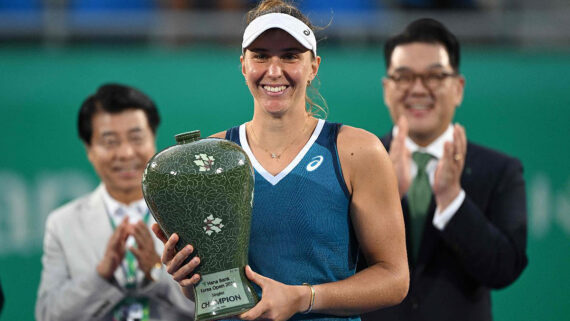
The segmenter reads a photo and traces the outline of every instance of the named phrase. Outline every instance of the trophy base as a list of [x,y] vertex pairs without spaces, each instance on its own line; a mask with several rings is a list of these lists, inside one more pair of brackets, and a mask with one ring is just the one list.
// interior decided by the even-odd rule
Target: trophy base
[[214,273],[201,275],[201,281],[194,287],[195,301],[195,321],[203,321],[214,320],[234,316],[242,313],[250,309],[257,304],[259,300],[256,293],[245,275],[245,268],[241,267]]

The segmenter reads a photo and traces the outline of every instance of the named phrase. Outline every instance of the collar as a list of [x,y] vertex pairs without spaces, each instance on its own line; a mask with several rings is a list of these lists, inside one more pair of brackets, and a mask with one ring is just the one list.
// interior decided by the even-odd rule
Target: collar
[[123,218],[125,214],[134,215],[141,218],[144,216],[147,211],[147,206],[144,198],[133,202],[129,204],[125,204],[118,201],[111,196],[108,192],[105,186],[103,184],[102,195],[103,201],[108,212],[108,213],[114,220]]
[[[407,136],[405,142],[407,149],[412,153],[416,151],[425,152],[430,154],[439,160],[443,155],[444,147],[444,143],[449,141],[452,142],[453,140],[453,126],[450,124],[444,133],[437,138],[432,143],[425,147],[421,147],[414,142]],[[398,132],[398,127],[396,125],[393,127],[392,134],[394,138]]]

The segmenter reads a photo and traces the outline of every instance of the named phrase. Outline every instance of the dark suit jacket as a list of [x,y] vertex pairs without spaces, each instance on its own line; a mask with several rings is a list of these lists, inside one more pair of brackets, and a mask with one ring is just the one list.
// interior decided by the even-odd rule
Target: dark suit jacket
[[0,284],[0,316],[1,314],[4,302],[4,295],[2,290],[1,283]]
[[[379,320],[414,320],[443,321],[492,320],[490,290],[505,287],[516,280],[527,264],[526,247],[526,196],[521,163],[516,159],[484,147],[468,142],[465,164],[461,179],[461,185],[466,194],[465,200],[443,231],[438,230],[431,224],[435,209],[435,201],[433,197],[424,229],[422,242],[419,252],[417,262],[410,261],[410,289],[407,297],[400,305],[366,314],[362,316],[363,321]],[[408,223],[409,219],[407,199],[403,197],[402,206],[406,227],[406,233],[409,245]],[[391,134],[382,138],[383,145],[389,149],[392,138]]]

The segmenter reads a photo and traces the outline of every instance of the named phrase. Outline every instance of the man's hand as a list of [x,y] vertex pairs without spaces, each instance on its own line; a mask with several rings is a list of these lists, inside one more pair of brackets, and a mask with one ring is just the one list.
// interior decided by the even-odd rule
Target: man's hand
[[400,200],[407,193],[412,181],[410,172],[411,156],[410,151],[406,148],[405,141],[408,134],[408,124],[407,119],[402,115],[398,120],[397,124],[398,126],[398,134],[393,139],[390,147],[389,156],[391,160],[397,177]]
[[438,208],[442,211],[459,195],[461,189],[460,180],[464,166],[467,147],[467,141],[464,127],[455,123],[453,130],[453,142],[446,142],[444,145],[444,151],[443,156],[439,161],[435,173],[433,190]]
[[106,280],[111,280],[115,271],[122,261],[125,255],[126,250],[125,248],[126,240],[128,236],[128,218],[125,218],[116,228],[108,241],[105,253],[102,260],[99,263],[96,268],[99,275]]
[[143,271],[146,277],[150,280],[150,271],[155,264],[160,262],[160,258],[155,249],[151,233],[145,223],[141,219],[137,223],[128,225],[128,234],[133,236],[136,242],[136,246],[130,247],[129,250],[131,251],[138,261],[139,269]]

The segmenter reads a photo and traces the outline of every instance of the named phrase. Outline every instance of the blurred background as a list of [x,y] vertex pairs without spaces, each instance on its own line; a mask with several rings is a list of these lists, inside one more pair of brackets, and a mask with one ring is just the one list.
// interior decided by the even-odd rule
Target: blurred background
[[[162,124],[158,131],[158,150],[174,144],[173,134],[199,128],[205,136],[247,121],[252,115],[252,101],[240,71],[239,59],[245,12],[254,5],[254,1],[220,0],[0,0],[0,229],[0,278],[6,299],[0,320],[32,320],[41,267],[41,247],[46,216],[54,208],[93,189],[98,182],[76,132],[76,116],[81,102],[104,82],[120,82],[140,88],[154,99],[161,112]],[[391,122],[383,102],[381,80],[385,73],[382,46],[387,37],[402,30],[412,20],[421,17],[432,17],[444,22],[458,37],[463,46],[461,71],[466,78],[466,97],[455,118],[465,126],[469,139],[518,157],[524,163],[528,202],[528,246],[529,266],[513,285],[493,293],[493,309],[496,320],[569,320],[570,269],[570,167],[566,161],[570,158],[570,3],[566,0],[340,0],[318,1],[295,1],[315,24],[325,28],[317,33],[322,62],[319,74],[320,90],[330,108],[328,119],[364,128],[381,136],[390,129]]]

